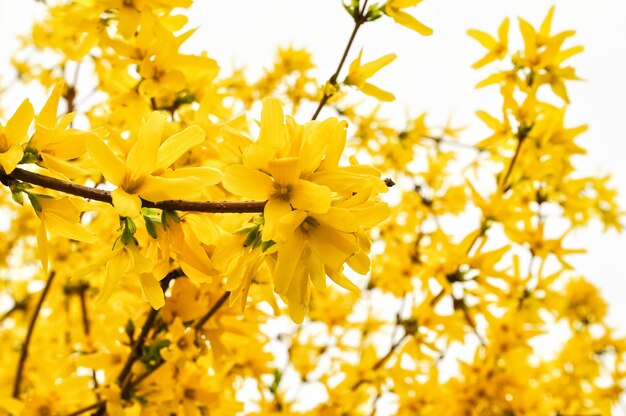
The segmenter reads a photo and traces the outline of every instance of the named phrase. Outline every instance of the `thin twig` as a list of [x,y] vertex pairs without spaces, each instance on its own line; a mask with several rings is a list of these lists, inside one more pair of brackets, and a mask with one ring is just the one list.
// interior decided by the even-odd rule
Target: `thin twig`
[[219,299],[215,303],[207,313],[203,316],[194,324],[193,329],[196,331],[200,330],[213,316],[223,305],[226,301],[230,295],[230,291],[225,291]]
[[518,158],[523,144],[525,140],[525,135],[518,138],[517,146],[514,154],[508,167],[508,169],[501,183],[501,187],[506,193],[510,188],[507,182],[513,170],[515,164]]
[[33,313],[29,325],[25,339],[21,347],[21,351],[17,368],[12,397],[18,399],[20,394],[20,387],[23,375],[24,366],[28,355],[28,351],[30,343],[39,314],[45,299],[49,291],[55,275],[54,271],[49,274],[48,279]]
[[[133,364],[141,357],[142,351],[149,333],[153,328],[160,310],[151,309],[139,335],[136,340],[130,353],[124,365],[117,378],[117,384],[122,387],[121,396],[125,397],[130,389],[131,371]],[[171,280],[182,275],[182,271],[180,269],[176,269],[168,274],[161,282],[161,288],[164,292],[168,287]]]
[[[112,204],[111,192],[99,189],[72,183],[32,172],[17,168],[10,174],[6,174],[0,171],[0,179],[4,184],[8,180],[19,180],[35,185],[88,199],[99,201]],[[202,201],[172,200],[156,202],[147,201],[142,199],[142,206],[146,208],[153,208],[174,211],[174,210],[213,213],[245,213],[262,212],[267,201],[246,201],[242,202],[220,201]]]
[[[81,285],[78,289],[78,292],[81,308],[83,330],[88,346],[90,343],[91,326],[89,318],[87,305],[86,300],[86,292],[89,286],[85,285]],[[92,378],[94,385],[95,394],[98,401],[100,401],[101,397],[97,391],[99,384],[97,378],[96,370],[92,368]]]
[[[215,303],[206,314],[202,317],[194,324],[193,329],[196,331],[200,330],[215,314],[226,302],[231,292],[226,291]],[[128,386],[128,390],[133,389],[147,378],[157,370],[163,365],[164,365],[165,361],[162,361],[144,373],[138,376],[133,380],[129,382]]]
[[315,120],[332,95],[327,94],[326,87],[327,84],[334,86],[336,85],[340,72],[344,65],[357,33],[360,27],[366,22],[365,18],[365,14],[367,6],[367,0],[366,0],[361,10],[357,16],[353,16],[355,25],[348,42],[345,48],[340,61],[336,70],[325,85],[322,98],[311,120]]
[[[388,352],[382,357],[372,366],[372,370],[375,371],[382,367],[385,363],[395,352],[398,348],[409,335],[406,331],[405,333],[398,341],[393,344]],[[368,381],[364,379],[361,379],[355,383],[351,388],[352,391],[356,390],[359,386]]]

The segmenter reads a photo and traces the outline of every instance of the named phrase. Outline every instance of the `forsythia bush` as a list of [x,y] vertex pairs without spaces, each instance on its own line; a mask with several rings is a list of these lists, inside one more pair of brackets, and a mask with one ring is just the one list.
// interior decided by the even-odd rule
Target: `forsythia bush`
[[475,113],[492,133],[478,142],[462,141],[456,128],[430,126],[425,115],[409,118],[401,128],[361,103],[366,93],[372,101],[392,101],[395,96],[368,81],[378,70],[393,74],[393,53],[373,60],[353,48],[358,30],[388,18],[424,36],[433,31],[417,20],[420,0],[352,1],[344,6],[355,27],[335,73],[324,83],[314,77],[311,53],[293,47],[279,49],[275,64],[258,79],[249,79],[241,69],[226,76],[206,53],[186,54],[180,48],[191,35],[184,12],[192,0],[70,0],[47,3],[47,16],[35,25],[14,60],[18,83],[39,83],[50,90],[46,104],[37,109],[26,99],[4,118],[0,132],[1,197],[7,226],[1,237],[0,415],[207,415],[260,414],[355,415],[608,415],[621,395],[626,375],[626,341],[605,324],[606,305],[595,287],[571,269],[569,258],[583,251],[566,243],[568,233],[594,220],[621,231],[619,208],[607,177],[586,177],[577,172],[573,160],[586,152],[575,140],[587,128],[567,121],[567,82],[579,79],[567,60],[583,50],[570,44],[574,31],[552,33],[553,8],[539,27],[519,18],[522,45],[509,45],[510,20],[504,20],[495,36],[476,30],[468,31],[487,51],[473,66],[479,69],[498,61],[477,87],[490,88],[503,99],[500,111]]

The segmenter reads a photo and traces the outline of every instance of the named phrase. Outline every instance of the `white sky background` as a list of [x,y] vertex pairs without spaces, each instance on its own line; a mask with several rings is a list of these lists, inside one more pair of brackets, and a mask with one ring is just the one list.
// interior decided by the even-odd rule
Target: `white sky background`
[[[483,48],[464,33],[471,27],[494,33],[504,17],[511,17],[512,41],[516,36],[518,15],[536,25],[541,22],[551,5],[557,4],[552,31],[575,29],[578,33],[568,45],[583,44],[587,51],[571,61],[586,82],[570,83],[568,89],[572,103],[568,111],[570,125],[589,124],[590,129],[578,140],[590,151],[579,167],[586,173],[613,174],[613,185],[619,189],[622,208],[626,205],[626,135],[624,131],[626,86],[626,0],[426,0],[410,12],[436,32],[432,37],[423,37],[385,18],[364,26],[357,37],[353,54],[364,45],[364,62],[392,52],[399,54],[395,62],[381,71],[375,84],[394,93],[398,99],[393,103],[385,105],[385,113],[401,123],[407,111],[414,116],[427,110],[431,123],[444,124],[450,116],[455,124],[469,127],[460,139],[471,143],[481,138],[481,122],[473,115],[476,110],[496,111],[501,103],[497,89],[476,90],[472,87],[489,73],[489,69],[474,71],[469,66],[483,55]],[[246,65],[253,74],[272,64],[277,45],[305,47],[313,53],[320,79],[326,79],[335,69],[352,27],[350,18],[337,0],[195,0],[190,25],[200,27],[184,49],[198,52],[205,49],[227,72],[233,65]],[[586,247],[587,255],[570,257],[578,271],[600,287],[611,308],[611,322],[624,332],[626,328],[626,261],[626,235],[601,234],[601,227],[595,226],[572,235],[567,241],[567,247]],[[15,35],[27,32],[41,6],[32,0],[0,0],[0,79],[3,85],[13,76],[8,64],[10,55],[18,46]],[[12,111],[25,97],[10,93],[11,101],[1,100]],[[34,99],[37,109],[43,104]]]

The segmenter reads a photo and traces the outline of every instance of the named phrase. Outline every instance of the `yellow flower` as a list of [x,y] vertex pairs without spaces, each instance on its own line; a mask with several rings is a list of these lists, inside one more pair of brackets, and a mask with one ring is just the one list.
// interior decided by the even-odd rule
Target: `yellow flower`
[[69,113],[57,118],[58,106],[65,86],[63,82],[57,82],[46,103],[39,114],[35,118],[35,132],[27,145],[36,151],[40,159],[39,165],[70,178],[85,175],[85,171],[76,165],[76,160],[84,155],[86,151],[86,141],[97,133],[91,132],[85,132],[70,128],[68,129],[74,119],[75,113]]
[[508,49],[508,33],[510,20],[506,18],[499,27],[498,32],[499,39],[497,40],[488,34],[482,31],[471,29],[467,31],[467,34],[475,39],[488,50],[487,54],[482,58],[473,64],[471,68],[480,68],[498,59],[502,59],[506,56]]
[[433,33],[432,29],[426,26],[409,14],[403,11],[402,9],[418,5],[423,0],[388,0],[385,6],[385,13],[389,16],[393,18],[396,22],[425,36],[429,36]]
[[275,292],[286,297],[292,319],[298,323],[302,322],[310,301],[311,291],[311,284],[320,290],[326,288],[326,275],[341,286],[347,289],[357,291],[357,287],[344,276],[341,271],[344,263],[359,250],[357,234],[358,228],[347,209],[333,208],[326,214],[314,214],[301,211],[294,211],[287,215],[280,221],[278,239],[278,257],[274,274]]
[[14,170],[23,157],[23,152],[22,145],[27,141],[28,135],[28,129],[35,113],[29,100],[24,100],[14,114],[8,121],[4,127],[0,123],[0,164],[6,173],[9,174]]
[[303,210],[316,213],[324,213],[330,209],[332,192],[328,187],[317,184],[306,178],[319,167],[329,143],[337,134],[341,134],[341,124],[336,118],[322,122],[307,123],[304,127],[302,148],[290,153],[290,147],[285,140],[288,136],[288,130],[285,124],[283,111],[279,100],[267,97],[263,102],[260,137],[258,141],[244,156],[244,164],[231,166],[224,170],[223,186],[234,194],[258,200],[268,200],[264,210],[265,224],[263,232],[264,241],[272,239],[277,221],[293,209]]
[[349,73],[344,82],[348,85],[353,85],[366,94],[374,97],[382,101],[392,101],[396,98],[394,95],[375,86],[366,82],[368,78],[372,77],[377,72],[385,66],[392,62],[396,58],[396,54],[388,54],[374,61],[361,65],[362,49],[358,56],[351,64],[349,69]]
[[47,274],[48,268],[48,261],[47,232],[51,233],[64,238],[90,243],[94,243],[99,240],[96,235],[84,225],[80,221],[80,216],[83,211],[79,208],[80,204],[84,204],[83,200],[72,201],[69,197],[64,197],[56,199],[43,196],[30,195],[31,201],[38,205],[36,210],[41,222],[37,235],[38,245],[38,253],[43,266],[44,274]]
[[171,136],[161,144],[161,138],[165,125],[165,115],[159,112],[153,112],[141,127],[137,140],[128,153],[125,162],[113,153],[109,147],[99,138],[94,137],[88,143],[88,149],[92,159],[107,180],[118,187],[112,192],[113,204],[121,216],[135,217],[140,214],[141,198],[154,202],[172,199],[194,199],[202,196],[202,188],[218,183],[221,177],[219,170],[207,167],[193,167],[170,170],[165,170],[191,148],[204,141],[205,133],[199,126],[191,126]]

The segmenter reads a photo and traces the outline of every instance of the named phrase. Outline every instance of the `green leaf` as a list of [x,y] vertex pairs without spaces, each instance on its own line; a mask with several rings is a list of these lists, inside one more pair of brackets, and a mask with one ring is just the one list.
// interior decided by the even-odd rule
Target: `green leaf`
[[36,213],[40,213],[42,211],[42,207],[37,197],[37,195],[30,193],[26,192],[28,193],[26,193]]
[[275,368],[273,373],[274,379],[272,383],[269,387],[270,392],[274,395],[276,394],[278,388],[282,378],[282,373],[279,369]]
[[243,245],[244,247],[248,247],[254,244],[256,240],[260,237],[259,229],[258,225],[250,230],[244,241]]
[[153,344],[143,347],[142,355],[140,361],[150,370],[160,365],[164,361],[160,353],[161,350],[168,347],[171,343],[170,341],[165,339],[161,339],[154,342]]
[[143,216],[146,228],[147,231],[150,236],[155,239],[157,238],[157,232],[155,224],[149,217],[145,216]]

